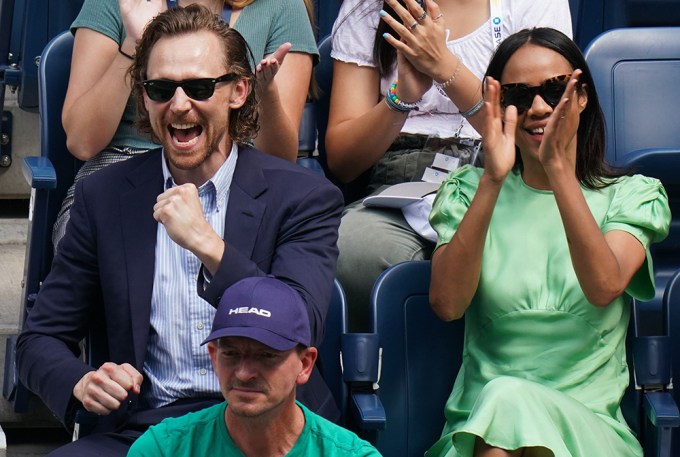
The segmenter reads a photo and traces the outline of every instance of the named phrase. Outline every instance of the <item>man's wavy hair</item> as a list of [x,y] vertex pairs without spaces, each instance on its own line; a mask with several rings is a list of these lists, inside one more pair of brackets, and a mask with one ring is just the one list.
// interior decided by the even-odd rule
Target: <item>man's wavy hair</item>
[[136,48],[135,59],[129,71],[139,115],[137,126],[142,132],[151,134],[154,141],[159,141],[152,129],[148,112],[144,104],[142,82],[147,79],[147,71],[149,58],[152,48],[161,38],[205,31],[213,32],[222,42],[225,69],[238,75],[240,79],[248,80],[249,86],[249,93],[242,107],[230,111],[228,132],[232,140],[238,143],[245,143],[255,137],[259,128],[258,121],[256,91],[256,80],[250,63],[254,61],[252,52],[244,38],[236,30],[229,28],[222,18],[201,5],[193,4],[183,8],[176,8],[162,12],[148,24]]

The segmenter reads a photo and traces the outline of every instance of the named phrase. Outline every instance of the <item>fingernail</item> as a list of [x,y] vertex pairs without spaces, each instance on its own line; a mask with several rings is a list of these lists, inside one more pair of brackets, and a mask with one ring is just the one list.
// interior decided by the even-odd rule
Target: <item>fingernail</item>
[[391,36],[390,35],[389,33],[385,33],[381,36],[385,39],[387,39]]
[[381,9],[379,13],[381,17],[385,17],[387,15],[386,11],[382,10]]

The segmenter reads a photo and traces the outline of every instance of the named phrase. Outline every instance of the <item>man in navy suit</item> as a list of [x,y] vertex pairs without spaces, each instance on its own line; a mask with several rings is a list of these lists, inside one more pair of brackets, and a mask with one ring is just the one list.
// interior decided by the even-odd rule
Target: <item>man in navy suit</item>
[[[257,131],[254,79],[244,38],[206,9],[196,5],[159,14],[146,28],[130,72],[140,111],[140,128],[150,132],[164,147],[106,168],[78,183],[70,222],[52,266],[17,343],[17,361],[21,380],[46,403],[65,424],[70,425],[75,410],[83,408],[100,416],[94,433],[56,451],[54,455],[125,455],[129,446],[151,424],[217,403],[222,399],[207,352],[200,344],[208,334],[217,303],[226,288],[245,277],[271,275],[290,285],[305,301],[315,347],[321,342],[337,257],[336,238],[343,201],[340,192],[320,176],[244,145]],[[298,399],[318,413],[331,418],[338,413],[327,387],[316,370],[308,384],[298,391]],[[78,358],[80,340],[88,336],[92,360],[87,363]]]

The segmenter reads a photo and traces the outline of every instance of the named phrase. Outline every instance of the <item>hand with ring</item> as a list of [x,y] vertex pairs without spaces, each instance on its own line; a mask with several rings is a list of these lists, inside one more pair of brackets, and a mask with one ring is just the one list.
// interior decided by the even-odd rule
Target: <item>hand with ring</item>
[[427,75],[436,81],[444,81],[450,77],[458,63],[457,59],[446,46],[446,25],[438,5],[432,0],[425,0],[425,9],[415,0],[403,0],[403,4],[396,0],[386,0],[387,5],[393,9],[394,15],[389,14],[385,11],[380,12],[381,17],[399,38],[390,33],[383,34],[383,38],[408,60],[411,65],[420,72]]

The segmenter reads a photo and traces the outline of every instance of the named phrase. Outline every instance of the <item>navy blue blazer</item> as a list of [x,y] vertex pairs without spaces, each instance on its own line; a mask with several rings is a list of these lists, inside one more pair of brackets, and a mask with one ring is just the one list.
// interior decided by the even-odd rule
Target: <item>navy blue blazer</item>
[[[76,401],[72,394],[73,388],[80,378],[106,361],[130,364],[142,373],[150,325],[150,310],[154,272],[157,223],[153,217],[153,207],[163,188],[161,149],[157,149],[117,164],[112,165],[78,182],[69,225],[56,256],[17,342],[17,363],[21,381],[40,398],[68,426]],[[270,156],[249,147],[240,147],[226,214],[225,254],[217,271],[207,288],[198,280],[197,292],[215,307],[226,288],[244,277],[270,275],[281,279],[299,292],[307,304],[314,344],[318,346],[323,337],[325,317],[331,294],[337,256],[337,234],[343,203],[341,192],[323,177],[301,167]],[[298,398],[320,414],[331,417],[338,412],[330,392],[317,371],[308,384],[299,389]],[[134,403],[105,418],[104,430],[117,427],[134,412]],[[86,364],[78,357],[80,341],[88,335],[93,350],[91,364]]]

